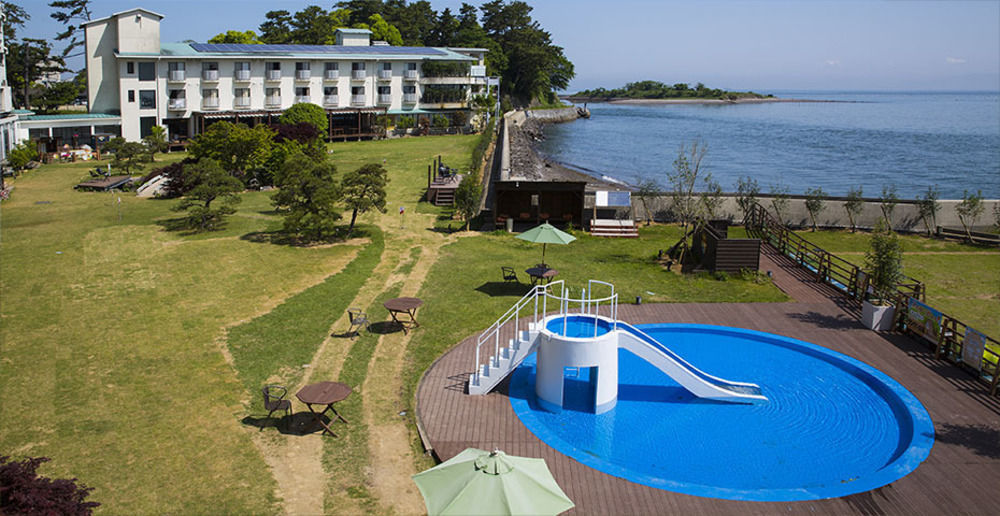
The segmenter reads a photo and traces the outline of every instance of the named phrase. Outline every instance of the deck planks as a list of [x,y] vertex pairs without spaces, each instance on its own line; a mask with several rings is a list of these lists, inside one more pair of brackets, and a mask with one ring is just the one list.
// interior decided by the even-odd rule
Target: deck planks
[[[619,305],[619,318],[631,323],[673,322],[725,325],[774,333],[819,344],[868,363],[900,382],[924,403],[935,424],[936,441],[928,459],[913,473],[882,488],[841,498],[802,502],[746,502],[702,498],[651,488],[601,473],[556,452],[531,434],[516,417],[507,398],[507,381],[487,396],[466,396],[463,387],[473,367],[475,336],[464,339],[431,366],[417,390],[417,414],[438,457],[444,461],[470,446],[486,449],[500,448],[512,454],[545,458],[557,481],[577,506],[567,514],[770,514],[781,513],[848,514],[934,514],[938,513],[993,514],[997,512],[996,486],[1000,486],[1000,398],[988,394],[988,387],[955,365],[933,358],[933,351],[922,343],[900,334],[878,334],[862,327],[837,291],[815,280],[811,274],[781,256],[765,252],[761,256],[761,270],[772,270],[774,283],[795,301],[786,303],[746,303]],[[511,329],[505,331],[505,339],[513,335]]]

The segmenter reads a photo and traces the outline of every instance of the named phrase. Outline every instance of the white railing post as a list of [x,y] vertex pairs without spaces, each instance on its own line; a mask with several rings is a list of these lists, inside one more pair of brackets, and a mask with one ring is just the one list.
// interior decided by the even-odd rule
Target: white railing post
[[494,336],[495,334],[495,342],[494,361],[493,367],[499,367],[499,340],[500,326],[498,326],[495,331]]

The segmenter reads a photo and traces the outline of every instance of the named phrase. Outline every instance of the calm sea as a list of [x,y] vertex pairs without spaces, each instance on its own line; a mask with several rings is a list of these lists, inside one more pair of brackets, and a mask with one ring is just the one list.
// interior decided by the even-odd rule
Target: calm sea
[[839,102],[717,105],[621,105],[589,103],[592,119],[548,126],[539,151],[553,159],[598,175],[606,175],[633,184],[646,177],[663,184],[681,145],[699,140],[708,144],[707,168],[726,191],[734,191],[738,176],[753,176],[765,193],[775,186],[786,186],[793,195],[819,185],[830,195],[845,195],[850,187],[863,186],[865,197],[878,197],[884,185],[895,185],[900,198],[913,198],[936,184],[942,199],[961,198],[964,190],[981,190],[984,198],[1000,198],[1000,93],[800,92],[773,92],[783,98],[830,100]]

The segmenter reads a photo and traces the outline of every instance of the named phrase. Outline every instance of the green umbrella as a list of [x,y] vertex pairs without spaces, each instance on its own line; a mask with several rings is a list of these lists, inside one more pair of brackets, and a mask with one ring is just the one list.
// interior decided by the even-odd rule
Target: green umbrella
[[424,497],[428,515],[503,515],[522,514],[541,515],[545,514],[556,515],[574,507],[573,503],[559,487],[546,466],[544,459],[509,456],[497,449],[492,453],[473,448],[468,448],[453,458],[426,471],[417,474],[412,477]]
[[545,251],[547,243],[560,244],[567,244],[575,240],[575,237],[554,227],[547,222],[520,234],[516,238],[535,243],[543,243],[543,250],[542,263],[544,266],[545,256]]

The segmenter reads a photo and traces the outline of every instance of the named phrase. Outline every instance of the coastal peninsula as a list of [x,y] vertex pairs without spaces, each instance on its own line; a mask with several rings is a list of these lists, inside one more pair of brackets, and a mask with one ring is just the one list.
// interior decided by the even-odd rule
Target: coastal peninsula
[[578,103],[583,102],[602,102],[628,104],[722,104],[788,102],[824,102],[820,100],[782,99],[770,94],[762,94],[751,91],[744,92],[723,90],[716,88],[709,88],[699,82],[693,88],[686,83],[678,83],[670,85],[657,81],[646,80],[626,84],[624,88],[583,90],[574,94],[561,97],[565,100]]

